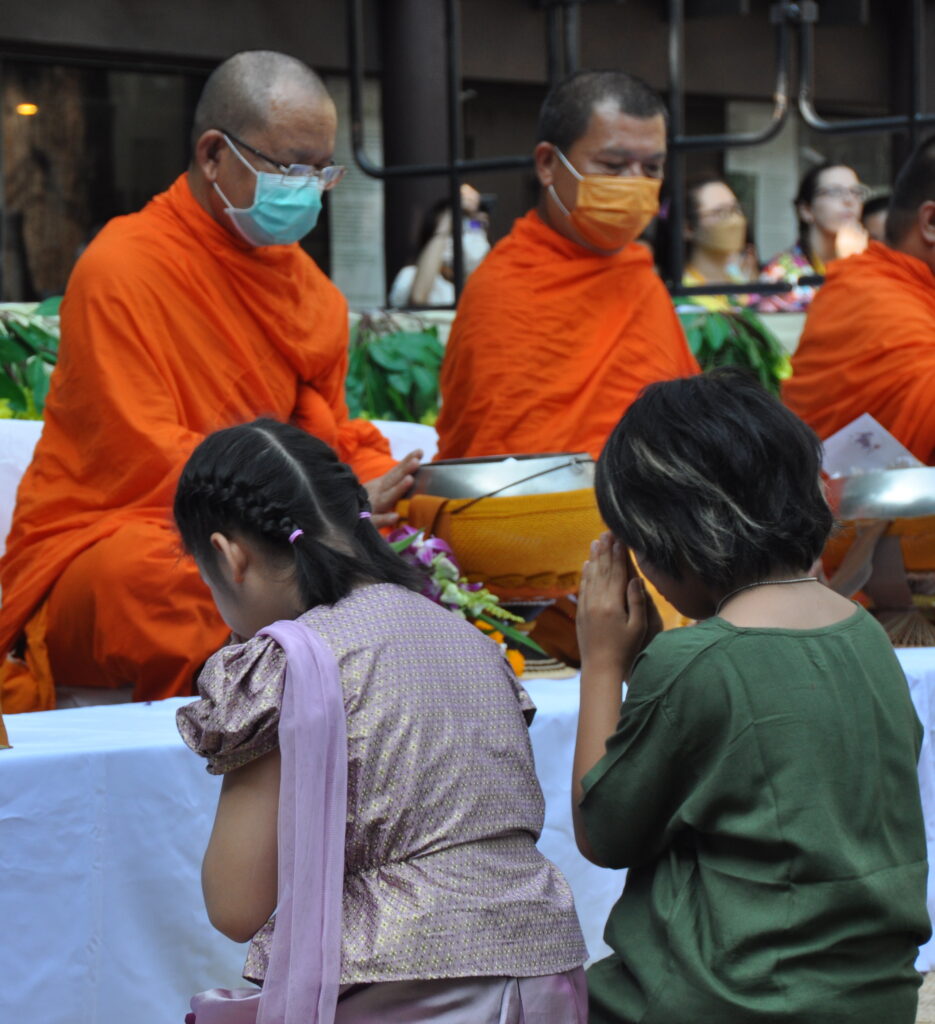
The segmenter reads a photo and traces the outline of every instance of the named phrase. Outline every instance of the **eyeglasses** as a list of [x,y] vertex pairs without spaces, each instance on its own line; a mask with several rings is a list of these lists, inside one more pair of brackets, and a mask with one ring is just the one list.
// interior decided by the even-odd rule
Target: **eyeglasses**
[[735,216],[743,216],[743,210],[739,203],[727,204],[704,211],[698,211],[698,221],[711,221],[716,222],[723,221]]
[[284,178],[299,179],[305,179],[304,184],[317,179],[320,183],[322,191],[327,191],[336,186],[343,177],[346,171],[346,167],[332,164],[319,168],[311,165],[299,164],[285,165],[229,132],[222,129],[218,129],[230,140],[278,169]]
[[871,191],[866,185],[858,185],[849,187],[843,186],[836,186],[820,187],[816,189],[814,194],[816,198],[821,197],[825,197],[837,200],[841,200],[852,199],[860,203],[864,203],[869,198]]

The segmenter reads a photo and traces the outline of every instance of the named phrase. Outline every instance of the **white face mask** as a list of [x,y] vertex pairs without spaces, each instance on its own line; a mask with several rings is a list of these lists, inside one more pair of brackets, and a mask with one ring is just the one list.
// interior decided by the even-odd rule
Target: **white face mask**
[[[462,232],[462,249],[465,275],[472,273],[488,253],[491,247],[485,229],[481,223],[464,220]],[[452,239],[446,239],[443,256],[443,264],[453,268],[454,258],[454,248]]]

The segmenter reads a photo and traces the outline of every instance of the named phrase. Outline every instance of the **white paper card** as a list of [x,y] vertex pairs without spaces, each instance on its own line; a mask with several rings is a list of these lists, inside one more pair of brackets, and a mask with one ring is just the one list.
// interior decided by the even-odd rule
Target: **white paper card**
[[823,470],[831,478],[851,476],[873,471],[921,467],[925,465],[919,460],[869,414],[865,413],[824,441]]

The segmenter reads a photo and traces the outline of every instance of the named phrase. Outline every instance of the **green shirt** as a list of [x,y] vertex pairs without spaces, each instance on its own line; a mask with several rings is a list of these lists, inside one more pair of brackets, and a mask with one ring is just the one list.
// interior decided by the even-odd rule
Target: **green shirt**
[[931,932],[926,907],[926,844],[916,768],[922,733],[904,674],[881,627],[861,608],[840,624],[809,630],[736,627],[719,618],[659,635],[637,661],[617,730],[607,743],[607,753],[584,778],[583,816],[594,853],[607,867],[630,867],[623,895],[611,912],[604,937],[615,953],[589,969],[591,1021],[653,1024],[914,1024],[919,980],[914,965],[918,947]]

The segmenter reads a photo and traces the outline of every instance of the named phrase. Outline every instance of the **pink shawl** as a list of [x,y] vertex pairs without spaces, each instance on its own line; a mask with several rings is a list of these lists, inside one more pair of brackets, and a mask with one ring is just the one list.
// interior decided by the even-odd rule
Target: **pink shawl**
[[347,755],[346,722],[339,670],[333,655],[313,630],[295,621],[281,620],[260,631],[275,640],[286,653],[287,664],[279,730],[281,769],[278,827],[278,903],[268,971],[261,991],[212,989],[192,997],[187,1024],[308,1024],[333,1024],[340,982],[343,877],[347,788]]

